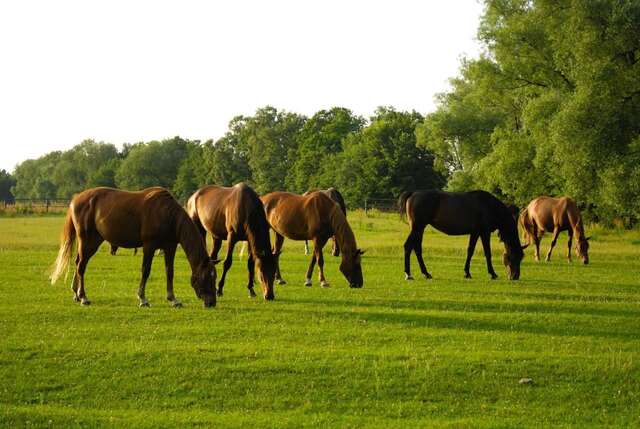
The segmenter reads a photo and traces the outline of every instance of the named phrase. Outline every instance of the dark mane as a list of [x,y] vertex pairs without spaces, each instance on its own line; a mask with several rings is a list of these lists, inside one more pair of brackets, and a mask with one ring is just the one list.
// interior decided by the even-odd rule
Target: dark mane
[[250,208],[247,221],[245,227],[250,250],[254,258],[259,259],[268,258],[271,254],[270,229],[262,202],[257,194],[253,189],[246,187],[245,193],[250,202]]

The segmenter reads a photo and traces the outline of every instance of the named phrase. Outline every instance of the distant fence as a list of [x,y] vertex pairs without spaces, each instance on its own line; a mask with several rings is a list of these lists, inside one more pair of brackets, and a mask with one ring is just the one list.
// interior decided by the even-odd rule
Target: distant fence
[[57,211],[68,207],[70,200],[66,199],[30,199],[19,198],[15,199],[9,199],[1,200],[0,204],[0,208],[17,210],[24,209],[29,209],[42,212]]
[[376,210],[386,212],[397,211],[397,200],[393,199],[385,198],[371,198],[369,199],[365,199],[364,203],[364,207],[365,215],[367,215],[369,210]]

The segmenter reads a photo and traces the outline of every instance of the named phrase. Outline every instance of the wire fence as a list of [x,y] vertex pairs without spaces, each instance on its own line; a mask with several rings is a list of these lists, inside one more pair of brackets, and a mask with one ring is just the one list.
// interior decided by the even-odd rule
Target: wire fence
[[5,211],[26,212],[42,212],[46,213],[51,212],[58,212],[67,208],[70,202],[68,199],[34,199],[19,198],[15,199],[6,199],[0,200],[0,208]]
[[393,199],[385,198],[367,198],[364,202],[364,209],[365,215],[368,215],[370,211],[375,210],[383,212],[393,212],[397,211],[397,200]]

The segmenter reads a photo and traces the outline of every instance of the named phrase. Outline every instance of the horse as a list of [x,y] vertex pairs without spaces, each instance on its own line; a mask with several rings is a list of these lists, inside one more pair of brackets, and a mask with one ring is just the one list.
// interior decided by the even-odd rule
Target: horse
[[209,259],[203,239],[198,230],[185,211],[170,193],[165,188],[155,187],[136,192],[131,192],[105,187],[99,187],[86,190],[74,196],[69,206],[61,236],[61,245],[50,276],[51,283],[55,284],[60,276],[67,268],[73,255],[73,246],[76,239],[78,248],[72,285],[74,301],[86,305],[90,304],[85,292],[84,274],[88,261],[96,252],[103,241],[109,242],[112,246],[128,248],[143,247],[142,275],[138,291],[139,305],[143,307],[150,306],[145,294],[146,283],[149,276],[155,249],[163,249],[167,284],[167,300],[175,307],[181,307],[181,303],[174,295],[173,286],[174,260],[178,242],[184,249],[192,271],[191,284],[198,298],[202,299],[205,307],[213,307],[217,303],[213,288],[216,277],[215,262]]
[[545,231],[553,231],[551,245],[546,256],[546,261],[550,260],[552,251],[557,241],[559,233],[566,230],[568,234],[568,245],[567,258],[571,263],[571,248],[573,236],[576,237],[575,251],[577,256],[581,258],[584,265],[589,263],[588,249],[590,237],[586,237],[581,216],[575,201],[568,197],[555,198],[542,196],[533,200],[522,211],[520,215],[520,223],[523,229],[523,239],[529,243],[533,240],[535,247],[535,259],[539,262],[540,242]]
[[433,190],[414,191],[403,192],[398,201],[400,214],[409,218],[410,232],[404,244],[404,267],[406,280],[413,280],[410,269],[410,252],[415,252],[422,274],[427,279],[431,279],[422,257],[422,242],[424,230],[428,224],[448,235],[470,235],[464,271],[466,278],[471,278],[470,263],[478,238],[482,241],[488,272],[493,280],[497,278],[491,259],[490,239],[491,233],[497,229],[499,237],[504,244],[503,262],[510,280],[518,280],[520,276],[520,264],[524,255],[523,250],[526,246],[521,246],[517,229],[517,224],[509,208],[490,193],[481,190],[458,193]]
[[279,267],[279,257],[285,237],[295,240],[313,240],[314,250],[305,278],[305,286],[312,286],[311,278],[316,261],[319,268],[319,277],[321,286],[326,288],[330,285],[325,279],[323,270],[324,264],[322,249],[331,235],[335,237],[341,252],[340,270],[349,283],[350,288],[362,288],[363,280],[361,265],[361,255],[365,253],[357,247],[355,237],[339,205],[322,192],[315,191],[303,196],[285,192],[273,192],[261,197],[264,205],[268,221],[275,234],[274,253],[276,257],[276,279],[280,285],[286,283],[282,278]]
[[[346,219],[347,212],[346,205],[343,197],[337,189],[331,187],[325,190],[311,190],[304,193],[303,196],[305,196],[312,192],[318,191],[323,193],[328,196],[339,205],[344,214]],[[335,239],[335,236],[332,236],[332,256],[336,257],[340,256],[340,250]],[[305,240],[304,248],[305,250],[305,255],[309,254],[308,240]]]
[[264,299],[273,301],[274,297],[273,285],[276,267],[275,257],[272,253],[269,227],[262,202],[253,189],[244,183],[239,183],[232,187],[206,186],[195,192],[189,199],[187,203],[187,212],[198,228],[203,238],[206,238],[207,231],[213,236],[213,247],[211,251],[211,258],[215,260],[222,245],[222,240],[227,240],[227,252],[217,290],[217,295],[222,297],[226,275],[232,264],[233,248],[238,241],[248,241],[250,249],[248,261],[249,278],[247,287],[251,298],[256,296],[253,287],[256,261]]

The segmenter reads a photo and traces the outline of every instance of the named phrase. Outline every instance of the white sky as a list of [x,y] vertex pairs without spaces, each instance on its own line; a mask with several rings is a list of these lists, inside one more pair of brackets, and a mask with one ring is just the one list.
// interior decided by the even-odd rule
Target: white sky
[[265,104],[308,115],[326,107],[343,106],[367,117],[381,104],[428,113],[434,109],[433,95],[446,89],[448,77],[456,76],[461,55],[478,56],[479,48],[475,37],[482,6],[475,0],[408,0],[238,1],[49,1],[9,0],[0,2],[0,167],[12,171],[17,163],[53,150],[67,149],[87,138],[119,144],[176,136],[202,140],[222,137],[231,118],[239,114],[250,115]]

